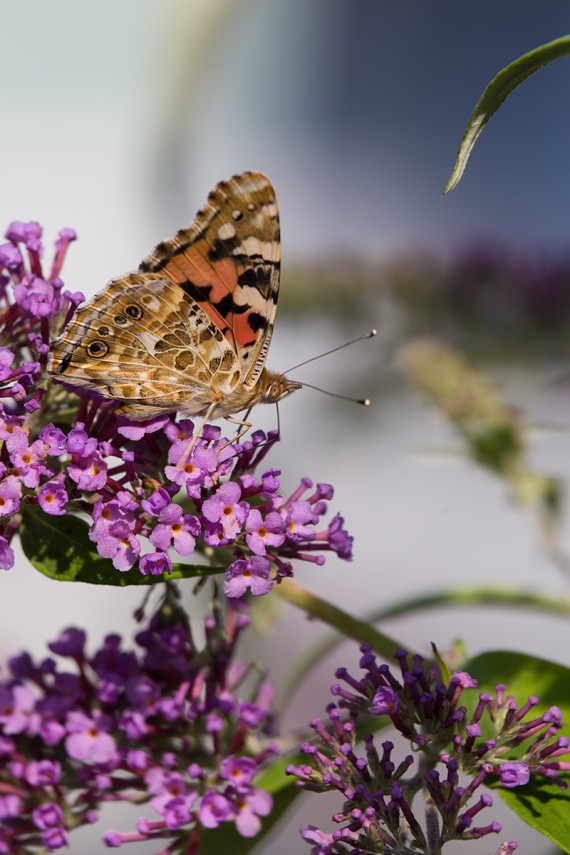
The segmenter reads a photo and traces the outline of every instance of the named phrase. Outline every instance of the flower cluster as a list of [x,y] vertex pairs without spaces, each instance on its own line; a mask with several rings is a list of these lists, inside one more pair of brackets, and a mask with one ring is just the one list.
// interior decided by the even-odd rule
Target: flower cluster
[[117,570],[126,571],[137,565],[141,573],[159,576],[172,572],[172,553],[184,558],[196,554],[207,555],[212,564],[224,563],[227,596],[240,597],[249,589],[254,594],[266,594],[279,579],[292,574],[291,558],[323,564],[325,551],[333,551],[345,560],[351,560],[352,542],[338,514],[323,528],[320,522],[334,493],[332,487],[305,479],[289,497],[280,493],[278,469],[255,474],[276,436],[256,432],[245,443],[227,441],[218,427],[205,425],[197,435],[190,419],[177,420],[168,415],[138,424],[116,414],[116,403],[83,390],[71,393],[58,384],[46,381],[45,372],[50,345],[70,318],[84,295],[64,291],[59,275],[68,244],[76,235],[70,230],[61,231],[49,276],[43,276],[41,231],[37,224],[13,223],[5,234],[9,242],[0,247],[0,441],[0,568],[13,567],[14,555],[10,543],[26,513],[87,515],[90,521],[89,535],[101,557],[109,559]]
[[[524,719],[539,700],[531,697],[520,709],[500,685],[495,698],[483,692],[471,718],[459,703],[463,690],[475,688],[476,683],[466,672],[454,674],[447,685],[440,680],[435,669],[427,669],[421,657],[414,657],[411,667],[405,650],[396,653],[401,673],[399,680],[387,664],[378,664],[368,645],[362,645],[361,665],[365,674],[358,680],[342,668],[335,675],[344,682],[332,685],[332,694],[340,700],[328,706],[328,727],[318,718],[310,723],[318,738],[316,745],[306,741],[300,748],[310,761],[299,766],[291,765],[286,772],[297,777],[299,786],[316,792],[337,791],[344,797],[343,809],[332,817],[341,827],[330,834],[308,825],[300,829],[304,839],[313,845],[313,855],[376,853],[387,855],[439,850],[447,841],[479,838],[502,829],[494,820],[484,825],[474,825],[475,818],[493,803],[490,794],[475,795],[484,781],[497,780],[502,786],[514,787],[526,784],[533,773],[565,787],[557,773],[570,769],[570,762],[557,759],[570,753],[568,738],[555,736],[562,725],[560,712],[556,707],[529,721]],[[356,753],[357,720],[362,715],[387,718],[417,751],[418,764],[410,754],[399,763],[393,758],[394,744],[386,740],[378,750],[372,732],[364,735],[364,757]],[[431,797],[425,831],[412,810],[413,798],[421,789]],[[514,842],[505,842],[496,855],[510,855],[517,847]],[[467,772],[473,776],[467,787],[460,784],[459,772]],[[487,739],[482,736],[483,718],[487,713],[485,725],[494,734]],[[522,756],[520,747],[529,742]]]
[[248,618],[230,610],[225,621],[217,608],[205,620],[205,649],[197,649],[186,621],[169,591],[161,608],[137,635],[138,650],[123,647],[119,635],[110,635],[91,657],[85,652],[85,632],[71,627],[49,646],[52,653],[73,665],[67,668],[51,656],[36,664],[24,653],[9,661],[10,677],[0,684],[0,852],[26,851],[40,845],[51,851],[67,845],[70,830],[97,821],[100,806],[110,801],[148,802],[155,816],[140,818],[136,832],[107,831],[103,838],[109,847],[132,841],[169,838],[177,852],[181,841],[198,840],[202,829],[233,822],[241,836],[254,836],[260,828],[260,818],[272,810],[271,796],[252,782],[262,763],[276,752],[266,735],[271,727],[272,688],[259,676],[252,682],[252,671],[231,658],[239,635],[248,624]]

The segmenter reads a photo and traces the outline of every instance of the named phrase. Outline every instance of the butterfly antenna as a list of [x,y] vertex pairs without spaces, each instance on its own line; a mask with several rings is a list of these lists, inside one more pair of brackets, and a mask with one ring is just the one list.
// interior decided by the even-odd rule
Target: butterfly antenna
[[[367,398],[363,399],[359,399],[329,391],[305,382],[298,384],[305,388],[309,388],[322,393],[326,395],[337,399],[344,400],[367,407],[371,405],[371,400]],[[370,337],[369,335],[364,338]]]
[[[286,374],[317,360],[334,353],[358,342],[366,340],[374,337],[378,334],[376,329],[372,329],[369,333],[360,336],[354,339],[344,343],[325,352],[304,361],[288,369],[288,370],[283,373]],[[334,397],[342,398],[345,396],[339,395],[335,395],[326,391],[321,389],[317,389],[325,394],[330,394]],[[351,398],[345,398],[348,400],[356,400]],[[364,403],[364,401],[356,401],[359,403]],[[308,387],[315,389],[317,387]],[[303,385],[308,386],[308,384],[304,384]]]

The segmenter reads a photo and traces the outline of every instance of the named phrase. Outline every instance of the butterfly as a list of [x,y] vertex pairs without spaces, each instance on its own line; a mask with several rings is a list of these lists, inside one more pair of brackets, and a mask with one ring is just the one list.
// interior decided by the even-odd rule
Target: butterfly
[[225,417],[245,426],[250,424],[231,417],[259,403],[275,403],[302,385],[264,368],[274,326],[280,279],[280,237],[278,208],[274,189],[267,176],[248,171],[216,184],[192,224],[156,246],[152,254],[142,261],[138,270],[113,280],[79,310],[52,347],[48,362],[49,376],[72,386],[83,387],[120,402],[116,412],[137,421],[176,411],[188,416],[201,416],[205,419]]

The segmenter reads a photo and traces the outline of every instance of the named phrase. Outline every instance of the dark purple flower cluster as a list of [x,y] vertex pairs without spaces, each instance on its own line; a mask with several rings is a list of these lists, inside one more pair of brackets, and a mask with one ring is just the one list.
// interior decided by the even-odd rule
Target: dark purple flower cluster
[[[562,724],[560,712],[556,707],[529,721],[523,720],[539,700],[531,697],[519,710],[512,696],[506,696],[503,685],[498,687],[496,698],[481,692],[474,714],[468,719],[466,707],[457,705],[464,689],[475,689],[476,683],[466,672],[454,674],[447,685],[440,680],[436,669],[426,668],[421,656],[414,656],[411,666],[406,651],[396,651],[402,677],[397,678],[387,664],[378,664],[369,645],[362,645],[361,665],[365,674],[358,680],[341,667],[335,675],[345,683],[332,685],[332,694],[340,700],[328,706],[328,726],[316,718],[310,723],[319,738],[317,744],[303,743],[300,750],[308,756],[310,763],[288,767],[288,773],[297,777],[301,787],[318,792],[337,790],[344,797],[343,809],[332,817],[342,827],[328,834],[309,825],[300,829],[304,839],[312,844],[314,855],[377,853],[388,855],[420,851],[438,851],[449,840],[478,838],[502,830],[497,821],[475,827],[474,818],[494,802],[486,792],[475,801],[476,792],[486,779],[499,781],[504,787],[525,785],[533,773],[564,786],[557,773],[570,769],[570,762],[557,759],[570,753],[567,738],[555,736]],[[420,764],[408,778],[406,774],[415,764],[411,754],[397,764],[393,757],[394,744],[386,740],[378,751],[373,734],[364,735],[364,757],[356,754],[356,723],[360,715],[388,717],[395,728],[415,747]],[[431,806],[425,831],[415,816],[411,804],[420,789],[429,796]],[[482,738],[481,721],[486,711],[493,738]],[[515,843],[503,843],[496,855],[507,855],[517,848]],[[473,776],[468,786],[460,786],[459,772],[467,772]],[[530,743],[521,757],[521,744]],[[507,756],[516,750],[516,760]]]
[[139,818],[136,832],[108,832],[103,836],[107,846],[152,839],[172,841],[164,852],[178,851],[183,841],[188,852],[196,851],[201,830],[233,822],[242,836],[254,836],[260,828],[260,818],[271,812],[272,797],[252,782],[264,760],[276,752],[266,735],[271,725],[272,688],[259,676],[251,683],[252,670],[232,658],[239,634],[248,625],[248,619],[230,609],[224,621],[218,608],[205,621],[205,648],[197,650],[184,615],[177,607],[172,592],[167,592],[163,605],[136,638],[138,650],[124,648],[118,635],[107,636],[101,648],[89,657],[85,650],[85,632],[71,627],[48,647],[55,656],[67,659],[72,667],[63,666],[51,656],[36,664],[24,653],[9,662],[10,677],[0,684],[0,853],[30,851],[39,845],[50,851],[66,846],[71,829],[97,821],[100,807],[109,801],[147,802],[155,816]]
[[11,569],[15,558],[10,544],[27,506],[36,505],[47,515],[86,514],[90,519],[89,536],[102,557],[110,559],[117,570],[127,571],[137,564],[141,573],[159,576],[172,572],[172,556],[207,555],[213,565],[223,562],[226,569],[225,594],[239,598],[249,589],[255,595],[267,593],[275,582],[292,574],[291,558],[323,564],[325,551],[333,551],[346,561],[352,558],[352,541],[339,514],[323,528],[319,527],[333,493],[332,486],[304,480],[288,498],[279,492],[278,469],[255,474],[276,435],[257,432],[242,444],[226,440],[218,427],[205,425],[197,437],[192,421],[165,416],[140,424],[115,415],[116,404],[82,390],[77,394],[46,380],[45,369],[50,343],[68,321],[84,295],[64,292],[59,275],[67,247],[76,235],[70,230],[61,231],[49,277],[41,272],[41,231],[37,224],[14,223],[6,233],[9,243],[0,246],[0,398],[0,536],[0,568]]

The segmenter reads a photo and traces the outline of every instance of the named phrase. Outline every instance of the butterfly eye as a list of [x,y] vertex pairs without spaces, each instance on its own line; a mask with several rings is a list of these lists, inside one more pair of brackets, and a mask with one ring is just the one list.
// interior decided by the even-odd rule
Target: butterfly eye
[[127,315],[131,318],[138,320],[141,318],[143,313],[141,308],[135,304],[131,304],[126,307],[124,311],[126,315]]
[[109,349],[108,345],[104,342],[96,340],[91,342],[87,346],[87,351],[88,355],[94,358],[99,358],[104,356],[108,353]]

